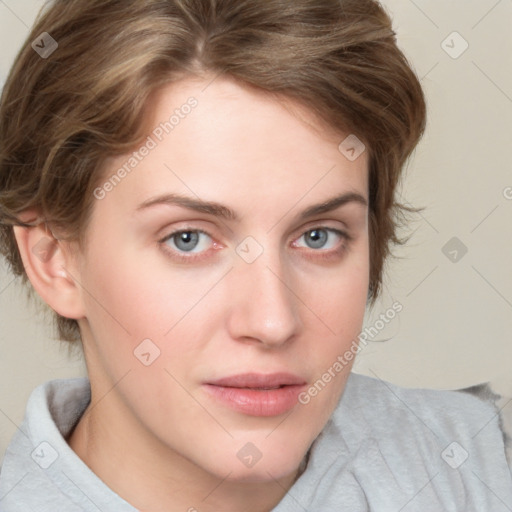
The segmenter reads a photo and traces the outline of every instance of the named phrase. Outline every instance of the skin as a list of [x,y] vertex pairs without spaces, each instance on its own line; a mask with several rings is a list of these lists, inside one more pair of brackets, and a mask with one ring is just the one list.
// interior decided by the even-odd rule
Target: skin
[[[264,373],[291,372],[311,385],[347,350],[360,331],[367,299],[369,274],[368,211],[365,205],[352,200],[334,210],[303,219],[298,216],[309,207],[349,192],[368,198],[367,153],[351,163],[337,148],[347,134],[334,134],[296,104],[246,88],[220,77],[207,87],[208,81],[187,79],[163,88],[150,104],[151,126],[156,126],[193,96],[199,103],[111,192],[94,204],[83,251],[73,252],[62,241],[49,262],[30,261],[29,248],[38,238],[17,228],[18,241],[27,247],[24,258],[29,276],[44,299],[56,310],[79,321],[92,391],[92,401],[68,440],[72,449],[109,487],[138,509],[156,511],[267,511],[277,504],[298,477],[299,465],[340,399],[351,367],[346,367],[315,397],[280,416],[258,417],[235,411],[204,392],[203,382],[246,372]],[[138,210],[142,203],[171,192],[223,204],[235,212],[239,220],[230,220],[176,205],[160,204]],[[172,232],[198,229],[206,232],[193,252],[180,251]],[[160,349],[160,356],[146,367],[133,353],[143,339],[150,339]],[[235,250],[250,235],[263,252],[249,264]],[[250,441],[261,453],[261,459],[250,469],[236,455]],[[105,175],[108,179],[128,158],[124,156],[106,161]],[[310,246],[314,227],[328,237],[324,247]],[[350,240],[336,234],[333,229],[349,234]]]

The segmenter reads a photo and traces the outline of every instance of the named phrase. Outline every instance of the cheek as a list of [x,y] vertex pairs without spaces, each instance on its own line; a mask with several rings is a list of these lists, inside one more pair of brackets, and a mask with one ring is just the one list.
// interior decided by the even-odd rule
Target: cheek
[[339,266],[327,272],[322,270],[317,281],[317,286],[312,285],[315,281],[309,276],[301,277],[302,287],[302,295],[308,299],[306,304],[317,317],[317,325],[319,319],[323,320],[324,328],[328,338],[330,338],[339,346],[351,341],[351,337],[358,335],[362,325],[366,306],[369,282],[369,257],[367,239],[360,241],[356,247],[347,254],[347,258]]
[[323,314],[322,318],[325,318],[327,324],[330,328],[331,334],[341,334],[345,331],[350,331],[362,321],[367,298],[368,284],[366,274],[353,270],[329,280],[325,285],[323,290],[318,290],[310,293],[311,299]]
[[363,322],[367,301],[369,278],[369,261],[365,243],[356,251],[347,260],[329,275],[324,275],[322,280],[318,280],[318,286],[303,286],[301,294],[308,299],[305,310],[305,331],[303,360],[307,361],[312,374],[318,379],[329,370],[336,375],[336,378],[329,379],[329,383],[319,399],[314,401],[318,404],[323,402],[327,410],[336,402],[343,388],[357,353],[357,345]]
[[[92,338],[102,343],[97,347],[109,366],[114,365],[119,373],[136,362],[133,352],[144,339],[151,339],[162,352],[158,365],[177,358],[181,361],[197,358],[209,340],[223,324],[223,316],[229,308],[236,284],[229,280],[221,282],[231,264],[190,269],[174,267],[165,261],[165,257],[152,250],[145,255],[133,250],[116,250],[117,245],[112,240],[110,244],[99,244],[98,250],[90,249],[86,267],[82,269],[83,285],[89,327],[92,331]],[[366,241],[362,240],[347,256],[346,260],[336,268],[319,268],[313,273],[310,266],[304,273],[296,272],[291,284],[299,299],[298,304],[305,330],[300,343],[304,350],[299,350],[315,372],[321,371],[349,346],[359,333],[363,319],[368,287],[368,255]],[[222,291],[229,281],[232,288],[227,295],[230,301],[222,300]]]
[[[97,348],[109,366],[116,366],[119,372],[136,362],[133,352],[143,340],[150,339],[161,351],[162,356],[183,356],[188,350],[193,356],[201,342],[190,344],[190,340],[202,340],[200,333],[201,326],[210,321],[214,309],[218,310],[221,304],[213,304],[208,292],[222,276],[224,269],[210,269],[192,270],[171,268],[160,255],[154,253],[149,257],[128,251],[113,251],[103,250],[95,253],[92,247],[88,257],[87,266],[82,269],[83,300],[86,306],[88,324],[92,339],[97,341]],[[162,357],[158,362],[163,363],[166,357]],[[188,343],[183,343],[185,335]],[[182,343],[175,343],[177,339]]]

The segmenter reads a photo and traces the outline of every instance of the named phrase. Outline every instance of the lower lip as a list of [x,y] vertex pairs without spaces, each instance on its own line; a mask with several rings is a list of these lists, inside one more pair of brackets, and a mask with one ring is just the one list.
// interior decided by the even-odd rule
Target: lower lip
[[289,411],[298,403],[298,396],[305,387],[304,385],[292,385],[270,390],[259,390],[253,389],[218,386],[210,384],[205,384],[204,389],[211,395],[230,408],[248,415],[255,416],[266,417],[277,416]]

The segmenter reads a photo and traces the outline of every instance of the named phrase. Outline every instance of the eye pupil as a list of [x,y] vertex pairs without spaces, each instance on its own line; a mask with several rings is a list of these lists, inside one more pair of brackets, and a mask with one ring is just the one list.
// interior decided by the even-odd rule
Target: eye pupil
[[315,229],[308,232],[306,237],[308,245],[312,248],[320,248],[324,246],[327,240],[327,234],[326,230],[320,229]]

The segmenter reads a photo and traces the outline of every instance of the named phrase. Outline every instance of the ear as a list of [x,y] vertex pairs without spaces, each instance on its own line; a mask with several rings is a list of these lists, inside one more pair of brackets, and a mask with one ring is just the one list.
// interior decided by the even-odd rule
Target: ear
[[[55,311],[63,317],[74,319],[85,318],[80,286],[75,280],[77,276],[76,266],[70,244],[71,243],[56,239],[45,223],[43,222],[35,226],[28,227],[14,226],[14,232],[26,273],[33,287],[43,300]],[[34,218],[34,215],[26,214],[22,220],[28,222],[27,218]]]

